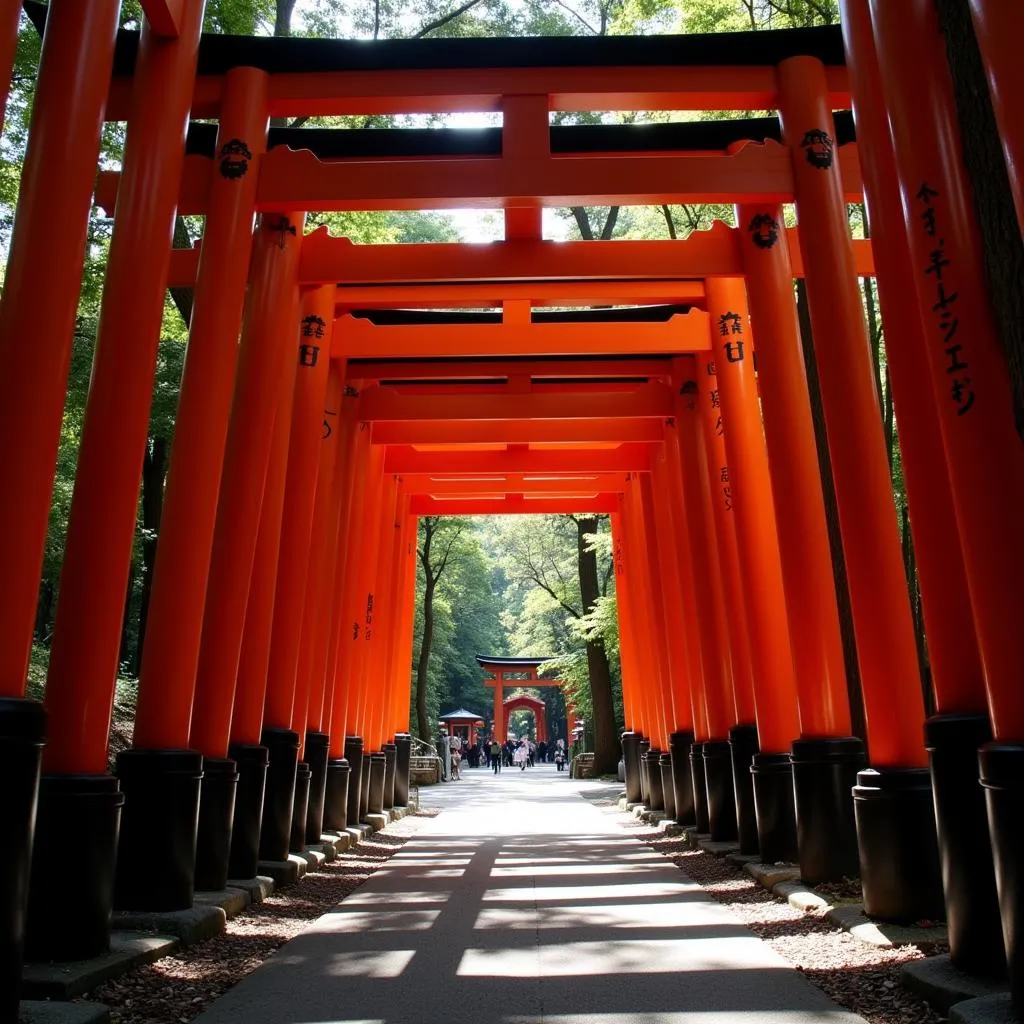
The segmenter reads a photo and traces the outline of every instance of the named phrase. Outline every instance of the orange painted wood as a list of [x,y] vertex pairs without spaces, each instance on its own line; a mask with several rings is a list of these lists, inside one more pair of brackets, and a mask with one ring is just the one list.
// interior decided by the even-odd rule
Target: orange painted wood
[[[135,107],[129,119],[124,153],[122,185],[110,247],[88,399],[82,431],[48,676],[48,688],[91,716],[89,751],[79,750],[82,760],[77,770],[106,771],[106,719],[118,666],[126,590],[135,535],[139,493],[165,296],[165,285],[182,159],[182,141],[196,63],[203,8],[202,0],[190,0],[184,8],[180,38],[162,41],[143,26],[137,61]],[[192,703],[192,680],[184,677],[159,695],[161,727],[148,734],[155,746],[183,747]],[[80,83],[64,82],[62,88],[77,88]]]
[[[943,40],[930,5],[912,0],[893,10],[871,4],[879,60],[888,101],[919,304],[925,325],[927,363],[936,399],[995,738],[1002,741],[1024,740],[1024,703],[1020,698],[1020,582],[1024,568],[1024,540],[1014,528],[1024,514],[1024,451],[1013,420],[1010,380],[987,293],[971,186],[962,159],[962,145]],[[896,39],[908,33],[909,48],[896,60]]]
[[[207,583],[190,739],[206,756],[225,757],[228,735],[237,742],[258,743],[262,722],[266,665],[260,654],[261,674],[244,676],[237,700],[246,702],[245,710],[232,715],[248,609],[253,597],[276,573],[276,547],[272,566],[270,551],[276,541],[261,524],[266,478],[276,435],[275,418],[281,399],[281,377],[294,372],[298,293],[294,278],[299,237],[289,235],[285,249],[278,248],[278,233],[260,225],[256,234],[225,449]],[[254,564],[260,564],[260,587],[252,583]],[[262,646],[264,636],[257,636],[248,641]],[[291,216],[301,224],[302,214]],[[291,330],[293,343],[286,343]]]
[[[848,737],[851,728],[845,669],[831,557],[814,430],[789,266],[787,236],[780,208],[742,206],[737,215],[747,225],[762,217],[777,225],[777,242],[766,249],[751,240],[745,248],[748,272],[747,283],[759,371],[758,380],[774,512],[772,538],[759,539],[758,527],[768,534],[767,523],[750,522],[747,543],[758,549],[777,540],[792,656],[790,667],[781,648],[763,647],[761,657],[769,659],[769,672],[783,681],[784,692],[789,692],[788,675],[795,673],[802,735]],[[765,622],[762,640],[771,644],[772,624]],[[771,580],[764,585],[766,594],[775,590],[774,567]],[[754,466],[752,482],[758,487],[756,474],[762,471]]]
[[617,508],[614,494],[602,494],[591,498],[568,498],[548,499],[541,497],[508,496],[504,498],[450,499],[436,499],[426,496],[413,497],[410,506],[411,512],[417,515],[466,515],[521,514],[610,513]]
[[298,677],[299,651],[306,609],[305,601],[319,463],[319,450],[328,373],[331,336],[327,321],[331,300],[329,286],[304,293],[300,302],[297,351],[292,357],[295,362],[287,469],[265,705],[269,720],[270,710],[300,736],[300,761],[303,753],[310,684],[309,674]]
[[872,762],[877,765],[924,766],[923,727],[924,714],[914,631],[909,604],[879,405],[850,241],[847,210],[838,168],[817,145],[802,145],[819,132],[830,138],[835,135],[822,66],[816,59],[795,56],[779,64],[782,133],[792,149],[798,220],[802,222],[807,288],[851,600]]
[[455,475],[524,474],[549,476],[616,473],[651,469],[651,445],[633,443],[602,450],[562,450],[509,449],[479,452],[466,451],[436,452],[419,451],[411,446],[389,446],[385,456],[385,471],[407,476],[426,475],[447,478]]
[[[49,8],[14,227],[7,256],[4,291],[0,307],[0,431],[17,442],[0,445],[0,479],[5,493],[18,496],[0,504],[0,664],[0,696],[21,697],[25,692],[46,538],[87,233],[93,174],[99,152],[105,85],[112,65],[119,7],[117,0],[85,4],[64,0]],[[78,701],[83,692],[68,693],[67,728],[92,737],[88,754],[54,722],[56,688],[50,702],[50,734],[60,736],[59,749],[46,754],[48,765],[62,760],[73,771],[78,758],[105,771],[105,757],[109,680],[105,681],[83,712]],[[5,0],[2,7],[0,71],[10,75],[21,7],[15,0]]]
[[[429,73],[403,69],[370,72],[292,73],[273,76],[272,113],[280,116],[419,112],[500,111],[503,96],[549,94],[551,110],[582,111],[605,110],[720,110],[775,109],[776,85],[772,67],[610,67],[594,68],[513,68],[436,70]],[[217,118],[223,79],[218,76],[198,76],[193,97],[192,117]],[[125,120],[134,85],[132,78],[118,79],[111,84],[108,120]],[[826,72],[833,109],[848,109],[850,103],[846,67],[829,67]]]
[[[141,671],[144,687],[157,693],[173,687],[178,679],[196,680],[219,496],[229,427],[249,266],[238,254],[251,252],[255,181],[247,175],[219,177],[213,187],[216,200],[206,221],[207,242],[200,260],[161,519],[157,563],[152,585]],[[250,153],[258,154],[266,142],[266,74],[241,67],[229,74],[218,141],[243,140]],[[234,664],[223,671],[233,674]],[[237,428],[232,443],[238,445]]]
[[[755,714],[766,735],[761,749],[776,753],[785,752],[800,729],[796,682],[781,564],[772,486],[752,354],[757,339],[751,332],[745,292],[742,279],[717,279],[709,287],[717,387],[720,398],[733,511],[729,517],[734,533],[751,668],[750,689],[744,694],[733,678],[738,707],[747,716]],[[803,632],[817,645],[830,638],[817,636],[812,613],[804,605],[795,608]],[[825,559],[820,569],[831,567],[827,549],[806,552]],[[841,674],[837,680],[818,680],[818,696],[828,683],[845,682]],[[841,648],[837,630],[834,636],[841,664]],[[783,407],[782,416],[791,411]]]
[[183,21],[185,0],[140,0],[141,7],[148,23],[156,35],[162,37],[170,39],[177,38],[180,34]]
[[656,417],[643,416],[636,418],[609,419],[605,418],[554,419],[495,421],[384,421],[373,424],[373,437],[376,444],[455,445],[462,443],[478,444],[555,443],[564,444],[606,442],[655,442],[661,440],[661,424]]
[[[681,241],[645,240],[559,242],[519,240],[478,245],[447,243],[357,245],[343,237],[332,237],[324,226],[309,234],[304,242],[299,281],[305,284],[342,283],[338,295],[344,297],[350,285],[358,296],[383,286],[392,286],[396,305],[408,305],[413,288],[439,289],[446,302],[455,295],[447,286],[464,287],[464,294],[482,301],[487,292],[499,291],[498,298],[524,297],[565,301],[566,305],[595,287],[592,281],[611,288],[667,288],[677,301],[698,301],[700,296],[691,294],[695,278],[742,275],[742,256],[737,232],[716,221],[712,228]],[[195,280],[197,249],[173,250],[169,280],[170,285],[186,287]],[[875,273],[870,240],[855,240],[854,253],[859,275]],[[108,210],[113,205],[114,172],[100,172],[96,202]],[[795,277],[805,276],[798,241],[791,249]]]
[[879,240],[877,285],[886,337],[887,373],[899,419],[899,439],[922,606],[936,706],[939,713],[986,711],[984,683],[961,546],[948,542],[958,531],[934,389],[922,385],[922,370],[928,364],[924,323],[918,305],[905,299],[916,292],[914,269],[900,199],[899,182],[868,5],[862,0],[844,3],[844,39],[856,64],[851,78],[858,84],[855,105],[859,135],[870,160],[864,168],[871,233]]

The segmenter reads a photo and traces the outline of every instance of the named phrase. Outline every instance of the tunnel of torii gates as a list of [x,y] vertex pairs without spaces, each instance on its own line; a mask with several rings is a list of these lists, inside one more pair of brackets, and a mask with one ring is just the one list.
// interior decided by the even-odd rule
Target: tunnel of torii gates
[[[564,688],[564,680],[543,677],[540,672],[540,666],[552,658],[487,656],[477,655],[476,660],[484,671],[484,685],[494,690],[493,701],[493,733],[498,742],[504,743],[508,737],[509,717],[512,711],[520,709],[532,710],[535,719],[537,742],[548,742],[546,704],[543,699],[527,695],[505,696],[505,688],[536,688],[553,687]],[[577,721],[575,708],[567,700],[566,705],[568,731],[567,750]],[[598,480],[597,475],[591,475],[587,483]],[[584,473],[577,480],[586,480],[588,475]]]
[[[0,1015],[13,1021],[20,957],[78,959],[107,949],[111,907],[169,911],[331,830],[405,800],[417,516],[538,512],[610,515],[620,622],[628,795],[771,860],[796,860],[807,882],[860,874],[868,914],[897,920],[947,915],[954,961],[972,971],[992,970],[1007,953],[1019,1005],[1024,925],[1021,841],[1024,739],[1020,586],[1024,576],[1024,456],[1012,417],[1009,379],[989,305],[943,42],[930,0],[844,0],[845,36],[837,28],[699,37],[348,42],[200,36],[202,0],[145,0],[142,34],[117,33],[118,0],[55,0],[47,7],[38,85],[0,315],[0,594],[0,817]],[[161,314],[168,285],[195,289],[131,748],[107,774],[107,740]],[[43,707],[23,697],[89,212],[93,198],[115,218]],[[926,722],[882,428],[856,275],[877,274],[938,711]],[[506,240],[492,244],[357,245],[304,227],[306,211],[500,207]],[[542,241],[542,207],[710,202],[736,204],[737,222],[677,241]],[[805,277],[852,610],[870,757],[852,729],[823,498],[792,286]],[[1020,5],[972,0],[1016,199],[1024,140],[1016,43],[1024,31]],[[500,111],[502,128],[480,131],[267,129],[269,117]],[[552,110],[764,110],[780,117],[647,126],[548,127]],[[123,166],[95,177],[103,122],[127,121]],[[200,248],[171,251],[174,212],[206,216]],[[846,203],[868,199],[874,247],[850,239]],[[5,3],[1,51],[9,68],[17,5]],[[63,862],[69,832],[79,857],[72,882]],[[799,228],[788,228],[781,207],[792,202]]]

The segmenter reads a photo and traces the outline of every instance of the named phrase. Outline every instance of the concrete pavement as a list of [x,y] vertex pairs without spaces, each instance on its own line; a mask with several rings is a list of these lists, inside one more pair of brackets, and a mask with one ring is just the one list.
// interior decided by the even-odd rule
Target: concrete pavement
[[536,1024],[861,1024],[863,1019],[836,1006],[662,856],[622,832],[611,815],[582,796],[595,796],[602,783],[572,780],[550,766],[499,774],[465,768],[462,781],[421,790],[421,804],[443,809],[357,891],[280,950],[197,1019],[197,1024]]

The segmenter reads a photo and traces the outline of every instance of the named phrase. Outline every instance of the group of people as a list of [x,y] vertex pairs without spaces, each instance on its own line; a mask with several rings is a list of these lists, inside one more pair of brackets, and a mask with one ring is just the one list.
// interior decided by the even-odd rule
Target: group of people
[[485,766],[491,768],[496,775],[504,767],[518,767],[523,771],[537,762],[546,763],[554,762],[558,771],[565,770],[567,757],[564,740],[559,738],[553,745],[545,742],[536,743],[527,737],[511,738],[501,744],[493,735],[487,743],[478,741],[471,745],[462,737],[456,734],[447,738],[450,760],[452,782],[461,779],[461,767],[466,764],[473,768]]

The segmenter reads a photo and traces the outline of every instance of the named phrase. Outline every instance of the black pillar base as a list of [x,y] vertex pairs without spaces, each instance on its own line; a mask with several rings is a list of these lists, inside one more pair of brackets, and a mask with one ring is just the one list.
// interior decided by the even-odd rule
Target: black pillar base
[[759,855],[764,863],[797,863],[799,856],[797,837],[792,758],[790,754],[757,753],[753,757],[750,771],[753,785],[758,836]]
[[621,743],[625,773],[626,798],[628,803],[639,803],[641,799],[639,748],[641,737],[637,732],[627,731],[621,735]]
[[228,864],[228,878],[245,879],[255,877],[258,871],[259,846],[268,763],[268,750],[265,746],[252,744],[231,744],[228,755],[235,761],[239,775],[236,791]]
[[853,794],[859,844],[861,874],[865,914],[878,919],[905,923],[923,919],[940,920],[945,916],[930,775],[927,768],[882,768],[860,771]]
[[195,859],[202,763],[202,754],[191,750],[148,750],[128,749],[117,756],[117,773],[125,799],[121,819],[117,859],[114,907],[121,910],[170,911],[189,909],[193,904]]
[[410,766],[412,740],[409,733],[400,733],[395,735],[396,755],[396,766],[394,800],[397,807],[405,807],[409,805]]
[[1013,1007],[1018,1016],[1024,1016],[1024,830],[1020,827],[1024,817],[1024,744],[991,742],[979,750],[980,779],[985,791],[990,833]]
[[325,830],[341,832],[345,830],[348,824],[347,807],[350,773],[350,766],[346,759],[328,760],[327,764],[323,824]]
[[708,799],[708,791],[704,758],[704,742],[693,742],[690,748],[689,756],[694,806],[694,815],[695,823],[698,834],[708,834],[710,830]]
[[306,825],[310,792],[311,772],[309,765],[305,761],[296,763],[295,783],[289,842],[289,852],[299,853],[306,848]]
[[859,855],[852,795],[858,772],[867,766],[863,743],[855,737],[840,738],[800,739],[793,742],[792,759],[799,863],[802,881],[809,884],[857,877],[859,870]]
[[[124,800],[116,776],[76,774],[72,775],[43,775],[40,783],[25,938],[25,956],[28,961],[75,961],[108,953],[120,816]],[[67,836],[74,836],[75,871],[68,872]]]
[[641,736],[638,748],[639,760],[639,775],[641,798],[641,802],[648,807],[650,806],[650,798],[649,775],[646,757],[651,747],[650,741]]
[[991,740],[991,726],[986,714],[948,714],[934,716],[925,723],[926,746],[930,755],[931,776],[951,960],[958,970],[998,978],[1006,975],[1005,953],[985,803],[985,793],[978,780],[978,749]]
[[299,737],[296,732],[278,727],[267,727],[262,730],[261,741],[269,750],[269,759],[264,796],[259,845],[259,860],[280,862],[287,860],[290,848],[291,828],[294,805],[299,742]]
[[649,798],[646,805],[652,810],[664,810],[664,798],[660,766],[661,750],[653,746],[645,755],[646,771],[648,782]]
[[663,799],[663,809],[668,818],[675,820],[676,811],[673,778],[672,757],[671,753],[662,753],[659,759],[660,777]]
[[4,779],[0,797],[0,822],[4,823],[0,843],[0,948],[0,1022],[17,1022],[26,911],[32,865],[32,846],[39,786],[42,748],[45,742],[46,715],[41,703],[3,696],[0,700],[0,778]]
[[305,742],[305,761],[309,765],[311,773],[306,819],[306,843],[320,843],[324,826],[324,810],[327,776],[329,736],[321,732],[307,731]]
[[361,786],[358,821],[362,822],[366,821],[369,811],[371,778],[370,774],[371,760],[371,754],[364,750],[362,757],[362,771]]
[[696,823],[694,807],[693,782],[690,764],[690,750],[695,735],[689,731],[677,731],[670,735],[673,795],[675,810],[675,820],[679,826],[690,826]]
[[368,805],[367,814],[382,814],[384,809],[383,803],[386,768],[386,755],[382,752],[376,752],[368,756],[369,768]]
[[738,839],[737,818],[733,774],[732,752],[728,741],[710,740],[703,743],[703,754],[708,797],[709,834],[713,842],[732,842]]
[[194,881],[195,889],[202,891],[219,891],[225,889],[229,873],[229,863],[233,820],[239,776],[234,759],[203,757],[203,777],[200,788],[200,798],[196,845],[195,877]]
[[357,826],[361,819],[361,804],[363,772],[363,741],[361,737],[355,736],[346,736],[344,750],[345,760],[349,762],[350,770],[347,798],[347,822],[349,826]]
[[385,756],[385,772],[383,798],[383,806],[385,810],[389,810],[395,806],[395,787],[397,763],[397,746],[393,743],[384,743],[381,748]]
[[751,770],[753,758],[759,751],[758,735],[756,725],[737,725],[730,730],[729,739],[731,753],[738,834],[741,854],[753,855],[759,852],[756,811]]

